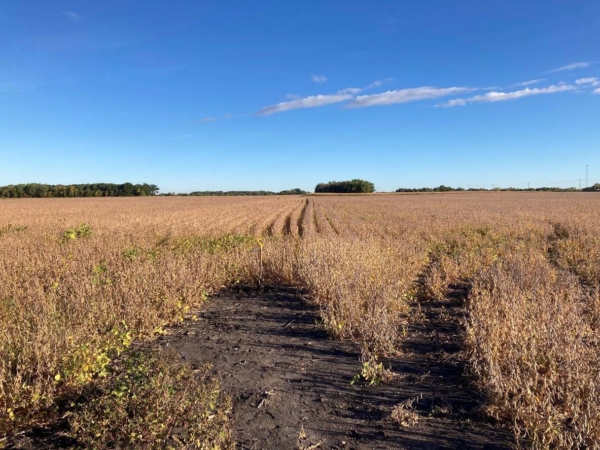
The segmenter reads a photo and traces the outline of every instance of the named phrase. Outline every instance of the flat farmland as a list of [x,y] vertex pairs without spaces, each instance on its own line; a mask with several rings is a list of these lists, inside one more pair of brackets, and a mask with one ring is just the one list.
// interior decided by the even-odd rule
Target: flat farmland
[[[481,397],[479,409],[485,419],[510,429],[518,446],[536,448],[598,448],[600,429],[600,195],[593,193],[483,193],[412,195],[220,197],[168,197],[76,199],[29,199],[0,201],[0,436],[11,436],[64,416],[65,402],[86,397],[114,380],[128,355],[145,342],[154,342],[170,326],[191,320],[215,294],[263,285],[303,290],[329,337],[358,345],[360,369],[352,383],[374,390],[402,375],[386,362],[410,352],[411,333],[420,327],[433,334],[444,332],[435,327],[455,327],[458,349],[451,357],[460,361],[460,374]],[[211,442],[212,448],[233,447],[231,408],[222,394],[214,398],[206,398],[207,411],[198,413],[196,443]],[[81,425],[102,409],[85,405],[68,415],[72,436],[89,447],[108,448],[116,442],[114,435]],[[411,426],[425,413],[409,401],[390,410],[388,418],[400,429]],[[130,447],[163,448],[170,436],[159,419],[152,437],[128,433]],[[443,311],[433,321],[426,318],[433,305]],[[202,378],[203,386],[214,386],[209,378]]]

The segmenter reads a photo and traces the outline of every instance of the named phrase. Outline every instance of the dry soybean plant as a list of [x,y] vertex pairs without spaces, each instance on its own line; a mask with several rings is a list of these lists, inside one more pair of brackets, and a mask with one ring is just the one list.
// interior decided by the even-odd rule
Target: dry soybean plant
[[594,194],[534,193],[463,193],[459,194],[229,198],[205,197],[15,200],[0,203],[0,433],[13,432],[52,417],[58,399],[71,396],[114,379],[114,369],[133,341],[152,338],[170,323],[177,322],[202,305],[209,294],[237,284],[288,283],[308,289],[331,336],[360,342],[367,382],[383,380],[383,373],[376,372],[384,357],[400,350],[402,331],[418,289],[441,301],[455,285],[462,285],[469,294],[466,303],[465,357],[469,374],[486,396],[488,413],[511,424],[522,445],[537,448],[595,448],[599,439],[599,351],[598,334],[600,319],[600,196]]

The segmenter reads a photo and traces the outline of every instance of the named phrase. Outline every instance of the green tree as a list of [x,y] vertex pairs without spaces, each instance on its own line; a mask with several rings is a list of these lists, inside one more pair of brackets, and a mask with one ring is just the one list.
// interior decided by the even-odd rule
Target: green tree
[[375,192],[375,188],[374,184],[368,181],[357,179],[346,181],[333,181],[326,183],[319,183],[315,188],[315,193],[371,193]]

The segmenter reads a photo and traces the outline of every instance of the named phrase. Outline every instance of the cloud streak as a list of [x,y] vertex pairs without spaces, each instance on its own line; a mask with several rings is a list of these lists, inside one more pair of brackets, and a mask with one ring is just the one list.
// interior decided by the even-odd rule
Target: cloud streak
[[545,79],[534,79],[533,80],[523,81],[525,82],[516,83],[509,86],[511,87],[524,87],[539,83],[543,81],[545,81]]
[[345,93],[336,93],[338,94],[324,95],[320,95],[310,96],[276,104],[277,105],[268,106],[259,110],[256,114],[260,116],[264,116],[291,110],[313,108],[338,103],[352,99],[353,95]]
[[577,69],[587,68],[587,67],[591,66],[591,62],[575,62],[577,63],[572,63],[558,68],[550,71],[553,72],[558,72],[569,71]]
[[365,89],[361,88],[357,88],[353,87],[354,88],[348,88],[342,89],[337,92],[337,94],[348,94],[355,95],[363,91]]
[[600,82],[598,78],[596,77],[590,77],[586,78],[581,78],[576,80],[575,83],[578,85],[590,85],[596,87],[596,86],[600,86]]
[[510,92],[499,92],[495,91],[467,98],[457,98],[436,106],[445,107],[464,106],[471,103],[490,102],[494,102],[512,100],[535,95],[551,94],[556,93],[576,90],[575,86],[567,84],[559,84],[541,88],[526,88],[521,90]]
[[[316,95],[303,97],[288,94],[286,95],[287,101],[262,108],[255,114],[263,116],[298,109],[314,108],[347,101],[354,99],[359,93],[382,85],[392,80],[392,78],[387,78],[382,80],[377,80],[362,88],[356,87],[351,87],[338,90],[335,94]],[[324,82],[327,78],[323,76],[323,80],[316,80],[314,75],[311,79],[316,82]]]
[[364,95],[356,97],[353,101],[346,106],[346,108],[357,108],[373,106],[389,105],[437,98],[470,92],[476,89],[472,88],[460,87],[439,88],[428,86],[413,88],[389,91],[377,94]]
[[231,114],[225,114],[227,115],[219,116],[211,116],[203,118],[199,120],[199,123],[208,123],[223,119],[228,120],[234,118],[235,116]]
[[382,80],[377,80],[371,83],[364,88],[360,88],[354,87],[342,89],[337,92],[337,94],[349,94],[356,95],[361,92],[382,86],[385,83],[389,82],[393,80],[392,78],[387,78]]
[[393,81],[393,78],[388,78],[381,80],[377,80],[370,84],[365,88],[366,90],[382,86],[385,82],[386,83]]
[[[426,86],[393,90],[372,94],[364,92],[381,86],[392,79],[377,80],[364,87],[352,87],[341,89],[332,94],[314,95],[302,97],[287,95],[286,101],[264,107],[255,113],[260,117],[292,110],[314,108],[339,103],[345,103],[344,108],[359,108],[399,104],[436,99],[441,99],[445,97],[459,97],[436,105],[436,107],[446,107],[463,106],[473,103],[489,103],[517,99],[530,96],[572,91],[577,91],[578,87],[590,86],[595,88],[600,86],[600,79],[596,77],[578,78],[571,85],[563,82],[544,87],[529,87],[546,79],[532,79],[510,85],[521,89],[505,92],[499,87],[482,88],[478,87],[465,87],[457,86],[440,88],[433,86]],[[577,68],[588,67],[592,63],[584,62],[569,64],[554,71],[573,70]],[[469,97],[463,95],[476,91],[486,91],[490,92]],[[593,94],[600,94],[600,89],[594,89]],[[208,118],[203,121],[211,121],[215,118]]]
[[327,77],[323,75],[312,75],[310,80],[316,83],[323,83],[327,81]]

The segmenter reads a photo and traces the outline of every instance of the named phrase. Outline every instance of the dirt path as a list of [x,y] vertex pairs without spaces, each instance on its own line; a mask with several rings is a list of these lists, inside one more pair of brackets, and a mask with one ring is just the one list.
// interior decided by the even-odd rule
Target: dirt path
[[[424,303],[418,322],[410,327],[405,347],[408,353],[389,362],[398,377],[384,385],[375,387],[351,385],[349,380],[360,371],[359,350],[354,343],[330,340],[319,322],[318,312],[304,301],[296,290],[279,288],[262,294],[228,294],[211,300],[199,314],[199,321],[187,323],[159,341],[159,345],[178,351],[191,365],[212,364],[214,374],[221,379],[223,389],[233,397],[233,431],[239,449],[426,449],[510,449],[510,435],[477,421],[475,411],[480,399],[464,382],[461,367],[451,355],[461,348],[455,318],[461,313],[458,304]],[[418,397],[413,406],[419,420],[415,425],[403,427],[389,419],[392,408],[401,402]]]

